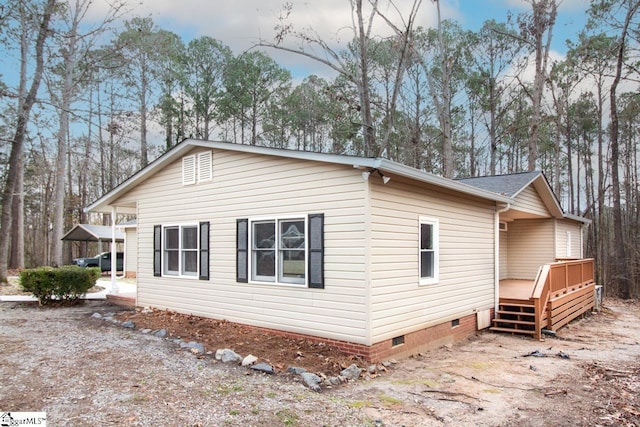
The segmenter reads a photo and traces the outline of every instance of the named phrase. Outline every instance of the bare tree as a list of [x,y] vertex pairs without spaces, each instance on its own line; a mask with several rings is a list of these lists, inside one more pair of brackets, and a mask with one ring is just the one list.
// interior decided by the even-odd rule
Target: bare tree
[[625,16],[620,32],[616,57],[616,67],[613,81],[610,88],[610,106],[611,114],[610,133],[611,155],[611,168],[612,180],[614,228],[616,260],[616,277],[619,282],[622,298],[629,299],[631,295],[631,281],[626,271],[627,259],[623,226],[621,203],[621,193],[619,173],[619,155],[620,151],[619,130],[619,118],[617,100],[617,90],[621,80],[628,40],[628,35],[631,23],[640,6],[640,0],[622,0],[623,5],[626,9]]
[[528,170],[533,171],[536,167],[536,160],[538,155],[539,131],[542,115],[542,101],[543,93],[548,74],[548,63],[551,46],[553,28],[557,14],[557,7],[556,0],[528,0],[532,8],[531,16],[521,15],[518,20],[523,39],[527,41],[533,49],[535,56],[535,73],[532,92],[528,93],[532,103],[532,114],[531,118],[528,145]]
[[[287,20],[291,10],[291,4],[285,5],[285,12],[277,28],[276,42],[260,41],[259,46],[269,47],[305,56],[328,66],[343,76],[356,86],[358,93],[358,102],[355,107],[360,113],[363,142],[363,153],[366,157],[377,152],[376,129],[373,122],[372,105],[372,90],[370,82],[370,42],[372,38],[372,30],[375,17],[381,17],[387,23],[393,22],[379,11],[378,0],[368,0],[370,9],[366,11],[362,0],[350,0],[352,15],[352,29],[354,33],[352,52],[355,57],[354,67],[346,60],[343,54],[333,49],[327,41],[322,39],[318,34],[311,32],[296,32]],[[410,33],[422,0],[414,0],[411,15],[404,24],[403,32]],[[281,45],[288,36],[293,36],[301,42],[301,46],[297,49]],[[325,55],[316,54],[310,49],[305,50],[305,46],[319,47]],[[405,51],[408,46],[399,46],[400,51]],[[390,6],[397,11],[394,3],[389,1]],[[405,37],[404,43],[408,44],[411,38]],[[400,32],[398,28],[394,28],[396,34]]]
[[60,93],[56,94],[52,90],[52,98],[58,109],[59,117],[59,127],[57,137],[56,179],[52,236],[51,245],[51,258],[54,265],[63,265],[62,238],[64,229],[65,207],[66,168],[71,107],[90,71],[92,67],[78,67],[82,59],[88,56],[90,51],[94,48],[99,37],[117,17],[123,6],[123,3],[114,3],[110,10],[99,25],[83,34],[79,33],[81,24],[89,10],[93,0],[76,0],[68,6],[64,19],[67,28],[58,38],[61,58],[60,71]]
[[44,69],[44,47],[46,39],[50,36],[49,30],[52,16],[56,6],[56,0],[47,0],[42,11],[38,13],[40,20],[35,46],[35,69],[29,89],[19,111],[14,136],[12,141],[8,172],[2,196],[2,211],[0,223],[0,283],[7,282],[7,275],[9,244],[11,240],[11,230],[13,199],[17,184],[21,173],[20,168],[24,142],[30,115],[35,102],[42,78]]

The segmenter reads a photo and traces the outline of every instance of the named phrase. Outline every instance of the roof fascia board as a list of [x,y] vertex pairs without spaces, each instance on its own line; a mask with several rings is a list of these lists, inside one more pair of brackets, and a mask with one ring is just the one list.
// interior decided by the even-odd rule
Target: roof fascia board
[[564,214],[564,218],[566,219],[573,220],[579,222],[580,222],[586,225],[590,225],[592,222],[592,220],[585,218],[581,216],[570,214]]
[[214,141],[194,140],[184,140],[192,146],[197,146],[197,147],[218,149],[258,154],[305,160],[317,161],[327,163],[331,163],[375,168],[379,167],[380,159],[344,155],[327,153],[319,153],[307,151],[299,151],[276,148]]
[[563,210],[556,196],[543,173],[540,173],[532,182],[536,190],[540,196],[547,206],[551,213],[555,217],[564,217],[565,215]]
[[421,171],[401,164],[384,159],[380,159],[380,164],[379,168],[391,173],[394,173],[409,178],[417,180],[422,182],[449,189],[462,193],[497,202],[506,203],[513,203],[513,198],[489,191],[485,190],[466,184]]
[[173,161],[195,147],[226,150],[291,158],[352,166],[362,168],[380,169],[423,182],[481,198],[504,203],[512,203],[512,198],[478,188],[415,169],[389,160],[378,158],[368,158],[335,154],[288,150],[275,148],[231,143],[226,142],[185,139],[170,150],[85,208],[85,212],[100,211],[117,199],[122,192],[135,186],[164,165]]
[[85,212],[100,211],[100,209],[110,204],[113,200],[118,198],[120,193],[127,189],[135,186],[139,182],[155,172],[156,169],[172,161],[186,151],[190,150],[194,146],[186,142],[189,140],[184,140],[139,171],[115,187],[103,196],[95,201],[84,209]]
[[515,199],[522,191],[523,191],[530,185],[536,181],[542,174],[541,172],[538,172],[531,180],[524,185],[516,192],[511,196]]

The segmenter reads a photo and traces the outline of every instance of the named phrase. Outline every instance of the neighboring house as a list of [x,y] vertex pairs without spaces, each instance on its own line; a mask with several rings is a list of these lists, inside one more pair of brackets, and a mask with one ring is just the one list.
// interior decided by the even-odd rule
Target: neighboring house
[[[568,250],[562,255],[580,258],[583,219],[564,215],[543,176],[538,174],[512,193],[439,177],[384,159],[313,153],[208,141],[185,140],[88,207],[91,212],[137,214],[137,304],[236,322],[292,335],[313,337],[372,360],[417,352],[463,338],[489,326],[499,300],[500,278],[535,279],[539,267],[556,259],[563,244]],[[534,259],[522,247],[518,234],[547,247]],[[542,240],[532,220],[548,221],[553,232]],[[505,236],[499,230],[503,221],[508,225]],[[530,262],[541,262],[535,269]]]

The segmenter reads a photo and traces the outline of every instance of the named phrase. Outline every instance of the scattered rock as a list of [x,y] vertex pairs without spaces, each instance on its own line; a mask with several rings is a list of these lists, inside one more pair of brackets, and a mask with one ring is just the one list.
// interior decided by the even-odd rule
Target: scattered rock
[[319,392],[321,391],[320,382],[321,384],[321,378],[317,375],[312,373],[304,372],[300,374],[300,375],[304,382],[310,389],[314,391]]
[[203,344],[193,341],[187,343],[185,342],[181,342],[180,345],[181,348],[189,349],[193,349],[194,350],[198,353],[204,353],[204,348]]
[[349,368],[344,369],[340,372],[340,376],[344,377],[349,380],[354,380],[358,378],[359,378],[360,374],[363,370],[356,365],[357,364],[353,364],[348,367]]
[[153,309],[149,307],[144,307],[141,311],[142,314],[148,314],[153,312]]
[[142,329],[141,332],[143,334],[149,334],[151,331],[151,329],[145,328],[146,329]]
[[243,360],[242,356],[229,349],[220,349],[216,351],[215,359],[225,363],[229,363],[231,362],[235,363],[239,363]]
[[326,382],[327,382],[331,385],[337,385],[345,383],[348,380],[344,377],[340,376],[334,376],[336,377],[331,377],[327,378]]
[[306,369],[299,367],[288,367],[287,372],[299,375],[303,373],[307,372]]
[[251,366],[250,369],[269,374],[274,374],[275,372],[273,366],[267,363],[263,362],[259,363]]
[[112,317],[111,322],[115,324],[119,324],[122,322],[118,321],[120,320],[114,319]]
[[243,359],[241,365],[243,366],[247,366],[255,364],[257,362],[258,358],[250,354]]
[[93,312],[92,318],[100,319],[104,317],[100,314],[101,313],[96,312],[94,314]]
[[126,328],[133,329],[135,328],[135,323],[133,321],[129,320],[122,323],[122,326]]
[[165,329],[161,329],[154,332],[154,335],[157,337],[164,338],[167,334],[167,330]]
[[107,315],[103,317],[103,320],[107,321],[111,321],[111,323],[114,319],[113,316]]
[[377,365],[371,365],[367,368],[367,372],[370,374],[376,374],[378,370],[377,367]]

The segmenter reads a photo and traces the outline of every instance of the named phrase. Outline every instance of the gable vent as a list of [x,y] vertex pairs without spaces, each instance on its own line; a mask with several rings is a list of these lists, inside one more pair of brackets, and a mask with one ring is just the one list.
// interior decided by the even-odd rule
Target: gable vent
[[212,151],[200,153],[198,155],[198,182],[208,181],[212,180]]
[[507,231],[508,227],[507,226],[507,222],[499,222],[499,230],[502,231]]
[[196,183],[196,159],[195,155],[192,155],[183,157],[182,162],[182,181],[183,185],[190,185]]

